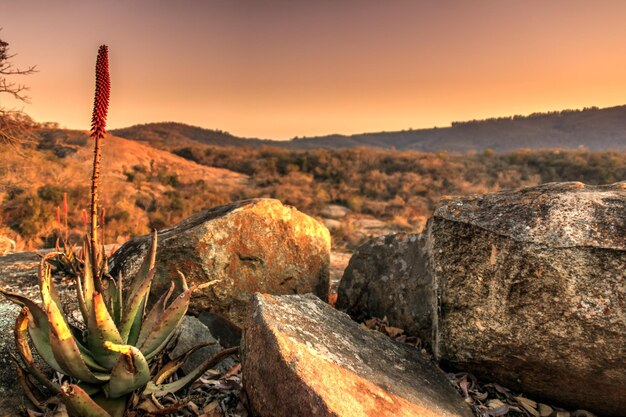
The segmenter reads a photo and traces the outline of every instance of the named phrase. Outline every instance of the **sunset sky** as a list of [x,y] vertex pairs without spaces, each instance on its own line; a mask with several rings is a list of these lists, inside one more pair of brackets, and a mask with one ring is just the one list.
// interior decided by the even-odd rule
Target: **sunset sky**
[[[148,122],[172,121],[225,130],[240,136],[280,139],[334,133],[353,133],[450,125],[451,121],[592,106],[606,107],[626,103],[626,1],[495,1],[322,0],[178,1],[141,0],[99,2],[30,0],[26,1],[4,1],[0,10],[0,38],[8,42],[19,66],[38,65],[39,73],[19,80],[30,86],[31,103],[23,107],[36,121],[56,121],[69,128],[89,129],[97,46],[109,44],[112,86],[110,129]],[[2,106],[18,105],[0,96]]]

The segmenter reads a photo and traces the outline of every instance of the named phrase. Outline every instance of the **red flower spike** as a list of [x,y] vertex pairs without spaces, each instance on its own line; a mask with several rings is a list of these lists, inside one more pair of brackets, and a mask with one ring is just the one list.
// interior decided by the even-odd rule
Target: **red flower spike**
[[103,138],[106,132],[106,123],[110,94],[110,81],[108,63],[108,47],[105,45],[101,45],[98,52],[96,67],[96,85],[92,118],[92,137]]

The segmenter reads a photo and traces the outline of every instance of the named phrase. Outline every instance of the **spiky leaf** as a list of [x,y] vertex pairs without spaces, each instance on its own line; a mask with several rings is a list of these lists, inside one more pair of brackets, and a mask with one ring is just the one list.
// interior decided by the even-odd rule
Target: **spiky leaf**
[[102,295],[94,291],[93,306],[89,317],[87,339],[90,350],[94,355],[95,360],[105,368],[110,370],[118,360],[119,354],[108,349],[103,345],[106,340],[118,344],[122,344],[123,342],[118,330],[105,304]]
[[16,294],[0,289],[0,291],[5,297],[19,305],[27,307],[30,318],[28,322],[28,331],[36,350],[43,359],[47,363],[54,369],[59,372],[64,372],[54,357],[50,343],[48,318],[46,314],[36,303],[29,299],[20,295]]
[[23,362],[26,370],[42,384],[55,393],[59,393],[59,386],[51,382],[35,364],[33,359],[32,352],[28,343],[27,333],[29,325],[29,311],[28,307],[23,307],[16,320],[16,323],[14,331],[15,335],[15,340],[19,355]]
[[104,388],[109,398],[118,398],[146,385],[150,378],[150,370],[147,362],[144,356],[138,349],[133,346],[127,345],[120,345],[109,342],[105,342],[105,346],[112,351],[120,353],[119,357],[111,372],[111,378],[108,384]]
[[101,407],[82,389],[78,385],[72,384],[61,386],[62,400],[79,415],[82,417],[113,417]]
[[[189,305],[191,295],[195,290],[205,288],[219,281],[212,281],[208,283],[198,285],[188,288],[175,299],[167,308],[151,329],[146,329],[146,333],[145,337],[140,336],[144,341],[140,346],[140,350],[145,353],[147,359],[150,359],[160,352],[167,344],[169,340],[173,335],[175,330],[182,321]],[[184,287],[186,283],[183,278]]]

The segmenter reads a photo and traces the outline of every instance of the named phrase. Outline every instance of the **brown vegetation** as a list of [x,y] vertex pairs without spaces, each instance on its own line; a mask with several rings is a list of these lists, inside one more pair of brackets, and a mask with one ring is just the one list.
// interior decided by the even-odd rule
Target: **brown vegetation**
[[[109,136],[112,145],[104,148],[103,158],[109,168],[103,180],[109,192],[103,196],[102,206],[106,208],[106,243],[121,242],[134,235],[147,233],[150,229],[167,227],[202,209],[244,198],[261,197],[277,198],[309,214],[319,216],[327,204],[345,205],[355,213],[379,218],[398,229],[419,229],[430,214],[435,202],[443,196],[490,192],[554,181],[580,181],[591,184],[611,183],[626,179],[626,153],[617,151],[595,152],[585,151],[536,151],[522,150],[504,154],[489,152],[464,154],[443,152],[435,153],[358,148],[334,150],[322,149],[299,151],[268,147],[244,148],[197,145],[173,150],[174,154],[131,141]],[[63,193],[68,193],[71,232],[78,237],[85,232],[81,211],[89,206],[87,188],[74,178],[83,178],[88,174],[92,156],[86,132],[39,128],[37,142],[22,145],[17,156],[14,148],[0,148],[0,183],[3,187],[0,208],[2,223],[0,234],[17,240],[19,249],[52,246],[59,229],[55,217],[56,207],[62,204]],[[343,228],[333,230],[335,245],[341,245],[348,240],[350,222],[344,222]],[[68,184],[62,189],[54,184]]]

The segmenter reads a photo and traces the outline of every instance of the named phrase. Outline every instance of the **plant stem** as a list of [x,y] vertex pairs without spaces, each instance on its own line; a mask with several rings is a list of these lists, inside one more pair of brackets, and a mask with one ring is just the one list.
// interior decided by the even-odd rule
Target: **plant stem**
[[92,266],[94,279],[94,283],[96,290],[103,295],[103,291],[100,273],[100,249],[98,243],[98,197],[100,178],[101,148],[101,135],[96,134],[94,138],[95,139],[93,169],[91,191],[91,231],[90,236],[91,244]]

